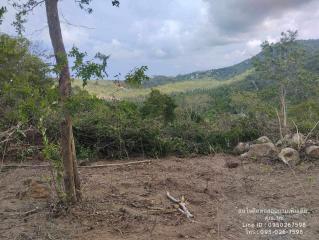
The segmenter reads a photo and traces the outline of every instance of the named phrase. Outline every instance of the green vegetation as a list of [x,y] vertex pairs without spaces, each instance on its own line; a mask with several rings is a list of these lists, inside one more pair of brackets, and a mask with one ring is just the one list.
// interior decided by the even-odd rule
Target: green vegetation
[[[168,155],[186,156],[190,154],[207,154],[215,152],[231,150],[238,141],[248,141],[264,134],[276,140],[280,136],[278,116],[284,108],[286,115],[286,132],[294,131],[294,122],[301,132],[308,133],[319,119],[318,94],[319,85],[316,64],[313,59],[316,53],[309,55],[305,48],[300,48],[294,36],[289,35],[287,39],[291,58],[287,58],[285,41],[272,45],[265,43],[263,52],[248,61],[255,67],[223,81],[206,77],[187,81],[179,81],[151,87],[132,87],[127,83],[147,79],[146,68],[139,68],[127,75],[127,82],[117,82],[98,80],[89,81],[83,90],[83,81],[74,80],[72,94],[65,106],[72,116],[76,150],[79,159],[110,158],[127,158],[138,155],[156,157]],[[46,158],[53,158],[57,167],[57,159],[59,132],[59,120],[62,114],[58,97],[56,83],[48,77],[49,69],[41,59],[31,54],[28,49],[29,42],[24,39],[1,35],[0,64],[1,90],[0,98],[1,104],[1,127],[3,131],[21,122],[24,128],[34,127],[39,130],[45,143],[43,153]],[[285,107],[282,109],[282,90],[285,86]],[[20,136],[19,143],[27,141],[27,136]],[[269,74],[268,69],[274,69],[275,65],[277,69]],[[316,129],[312,134],[319,134]]]
[[53,85],[53,80],[48,77],[49,68],[40,58],[30,53],[29,50],[30,43],[26,39],[20,38],[13,38],[6,35],[0,35],[0,104],[1,108],[0,115],[1,116],[0,123],[1,128],[7,128],[19,122],[25,124],[36,125],[41,116],[49,112],[56,107],[57,96],[57,92]]
[[[203,71],[193,72],[188,74],[178,75],[174,77],[162,76],[155,76],[148,82],[144,84],[147,87],[153,87],[173,83],[188,81],[192,81],[199,82],[204,79],[209,79],[223,81],[231,79],[248,71],[254,69],[254,62],[256,58],[262,57],[264,53],[260,52],[257,56],[243,61],[239,63],[232,66],[216,69],[212,69],[207,71]],[[313,72],[319,73],[319,65],[317,60],[319,56],[319,40],[296,40],[295,43],[299,46],[300,50],[304,51],[305,55],[305,65],[307,69]]]
[[[86,90],[100,98],[109,99],[115,98],[116,99],[129,99],[133,100],[137,98],[144,98],[150,93],[152,89],[156,89],[163,93],[168,94],[173,94],[196,91],[198,89],[211,89],[219,87],[228,85],[232,83],[238,82],[243,80],[249,75],[250,71],[244,73],[226,81],[219,81],[212,79],[204,79],[196,81],[186,81],[173,83],[169,83],[164,85],[157,86],[153,88],[131,88],[123,86],[119,86],[111,81],[100,80],[88,82],[87,86],[85,88]],[[74,80],[73,83],[74,86],[82,86],[82,81],[78,80]]]

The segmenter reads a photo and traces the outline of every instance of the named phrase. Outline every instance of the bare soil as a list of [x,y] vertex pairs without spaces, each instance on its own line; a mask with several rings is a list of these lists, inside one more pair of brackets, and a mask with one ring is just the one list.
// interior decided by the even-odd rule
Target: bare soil
[[[263,163],[252,160],[243,162],[231,155],[220,155],[182,159],[176,158],[159,159],[146,164],[80,170],[84,197],[82,202],[72,207],[66,207],[55,203],[53,197],[45,198],[46,190],[40,188],[40,195],[28,193],[28,184],[33,181],[44,184],[49,181],[50,173],[48,169],[18,168],[0,172],[0,239],[78,239],[116,240],[121,239],[137,240],[150,239],[210,239],[223,240],[278,239],[283,240],[298,239],[319,240],[319,162],[305,162],[291,169],[282,163]],[[303,234],[281,234],[274,232],[270,235],[248,235],[245,230],[246,224],[267,223],[266,216],[281,217],[283,219],[271,222],[304,222]],[[306,208],[309,212],[302,214],[251,214],[239,213],[239,209],[254,209],[277,209]],[[188,207],[194,218],[189,220],[175,208],[174,204],[167,199],[166,190],[177,198],[185,197]]]

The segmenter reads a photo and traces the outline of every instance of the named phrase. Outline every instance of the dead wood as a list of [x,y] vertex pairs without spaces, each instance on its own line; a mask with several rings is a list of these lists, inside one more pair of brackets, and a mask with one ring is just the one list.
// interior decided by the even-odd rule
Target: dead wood
[[134,165],[137,164],[150,163],[153,161],[151,160],[144,160],[142,161],[127,162],[123,163],[116,163],[100,165],[84,166],[79,166],[79,168],[100,168],[116,166]]
[[170,195],[170,194],[168,191],[166,194],[168,199],[172,201],[173,203],[178,204],[179,207],[178,210],[179,211],[183,214],[186,215],[187,218],[192,218],[194,217],[189,211],[186,206],[185,200],[183,196],[182,196],[181,200],[179,200]]
[[41,210],[40,209],[40,208],[36,207],[36,208],[21,214],[23,216],[28,216],[36,213]]
[[[80,166],[77,168],[101,168],[117,166],[135,165],[137,164],[150,163],[153,161],[151,160],[145,160],[143,161],[139,161],[120,163],[116,163],[99,165],[85,166]],[[40,165],[26,165],[21,164],[19,165],[4,165],[2,166],[3,170],[5,168],[48,168],[52,167],[48,164]]]

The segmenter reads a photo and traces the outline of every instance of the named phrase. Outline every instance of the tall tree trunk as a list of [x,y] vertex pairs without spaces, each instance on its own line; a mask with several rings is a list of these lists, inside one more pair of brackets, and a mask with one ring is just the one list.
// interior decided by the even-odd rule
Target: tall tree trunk
[[75,149],[72,126],[72,121],[71,116],[65,108],[65,101],[70,97],[71,91],[71,86],[70,75],[67,56],[64,45],[62,35],[58,11],[58,0],[45,0],[47,19],[51,41],[53,46],[57,66],[60,72],[59,81],[59,88],[64,118],[61,123],[61,142],[62,154],[64,169],[64,185],[68,200],[72,202],[76,202],[81,199],[80,182],[77,167]]

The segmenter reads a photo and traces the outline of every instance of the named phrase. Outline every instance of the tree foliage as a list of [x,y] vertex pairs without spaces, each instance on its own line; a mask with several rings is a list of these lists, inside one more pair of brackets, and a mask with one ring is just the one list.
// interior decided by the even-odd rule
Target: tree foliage
[[[85,11],[90,14],[94,11],[93,10],[90,6],[90,5],[93,0],[76,0],[76,1],[81,9]],[[116,7],[119,7],[120,3],[120,1],[118,0],[112,0],[112,5]]]
[[254,64],[256,72],[260,74],[260,76],[266,80],[273,80],[277,81],[281,84],[287,84],[294,78],[298,77],[297,71],[300,71],[300,67],[302,63],[302,49],[299,48],[296,42],[297,32],[288,31],[287,33],[281,33],[281,39],[279,43],[270,43],[267,41],[263,42],[261,46],[262,48],[262,56],[255,58]]
[[92,60],[84,60],[84,58],[88,56],[86,52],[80,52],[78,48],[77,47],[73,47],[70,52],[69,56],[74,58],[75,59],[74,64],[71,69],[75,72],[75,76],[81,78],[83,81],[83,86],[85,86],[86,85],[88,80],[91,80],[95,78],[100,79],[108,75],[107,74],[106,69],[107,65],[107,61],[110,57],[98,52],[93,59],[101,62],[102,63],[98,63]]
[[149,81],[150,77],[145,74],[147,73],[145,73],[148,69],[148,67],[146,66],[140,66],[142,67],[137,67],[130,72],[125,76],[125,83],[126,83],[130,86],[134,87],[138,87],[142,85],[143,82]]
[[2,23],[4,15],[7,11],[6,7],[2,6],[1,8],[0,6],[0,26]]
[[14,38],[4,34],[0,36],[0,87],[1,117],[4,124],[12,123],[20,121],[30,124],[36,124],[42,114],[56,102],[57,98],[57,92],[53,82],[49,77],[49,68],[40,58],[30,53],[29,48],[29,41],[23,38]]
[[[289,31],[281,33],[280,43],[270,43],[266,41],[261,45],[262,49],[262,56],[256,57],[255,66],[255,70],[264,81],[271,81],[274,85],[278,86],[278,94],[280,111],[277,110],[279,128],[280,136],[282,137],[287,134],[288,128],[287,105],[288,107],[287,96],[295,98],[303,92],[307,86],[311,86],[313,83],[311,76],[305,69],[304,62],[305,64],[305,52],[296,41],[298,31]],[[305,77],[306,73],[308,77]]]
[[143,116],[152,118],[161,117],[163,118],[165,123],[172,122],[175,118],[175,113],[174,111],[177,106],[174,101],[171,97],[165,94],[162,94],[159,90],[155,90],[153,89],[150,94],[148,98],[145,101],[141,111]]

